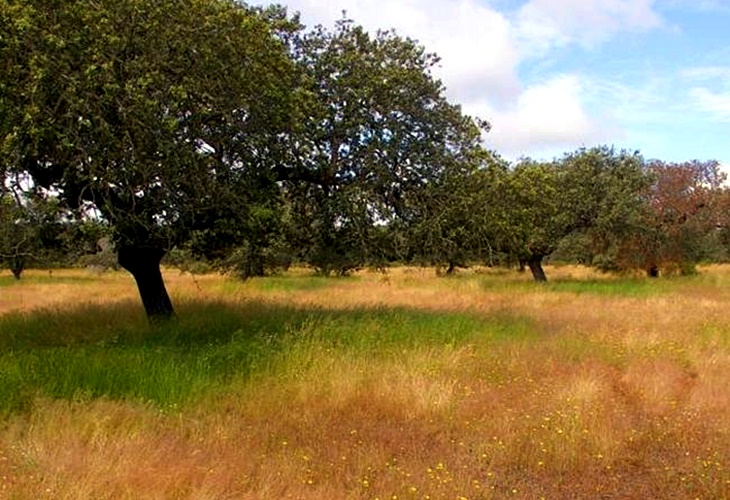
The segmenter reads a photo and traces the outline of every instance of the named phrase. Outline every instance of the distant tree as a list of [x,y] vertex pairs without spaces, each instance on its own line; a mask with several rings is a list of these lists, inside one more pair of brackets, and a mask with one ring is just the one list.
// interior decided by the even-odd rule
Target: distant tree
[[293,165],[290,182],[285,191],[291,205],[303,258],[324,273],[345,273],[364,264],[380,262],[399,245],[392,240],[402,234],[403,226],[412,223],[419,213],[425,190],[469,163],[469,157],[479,149],[480,123],[463,115],[459,107],[448,103],[443,85],[431,73],[439,59],[412,40],[384,30],[372,35],[345,18],[331,30],[319,27],[299,38],[294,45],[295,58],[303,74],[302,125],[299,134],[292,136]]
[[524,159],[493,187],[501,196],[502,210],[496,213],[494,227],[500,249],[514,256],[529,267],[535,281],[546,281],[547,277],[542,267],[542,260],[554,251],[561,239],[571,231],[570,222],[561,211],[559,185],[559,167],[553,163],[541,163]]
[[112,230],[105,222],[92,217],[83,217],[65,221],[64,230],[61,236],[65,253],[64,265],[81,266],[104,270],[112,269],[118,270],[119,266],[117,257],[112,240]]
[[650,276],[657,277],[661,269],[672,271],[676,270],[683,274],[690,274],[694,272],[696,264],[710,255],[710,242],[717,234],[722,220],[721,199],[725,177],[716,161],[693,161],[681,163],[668,163],[656,160],[647,164],[647,171],[653,179],[644,196],[646,201],[639,223],[617,243],[613,260],[619,269],[641,268]]
[[727,261],[730,256],[730,187],[723,185],[720,189],[716,191],[716,199],[717,215],[718,219],[717,223],[716,230],[713,234],[717,239],[722,249],[723,255],[717,256],[715,260],[722,261]]
[[26,196],[21,193],[6,192],[0,199],[0,261],[4,267],[10,270],[16,279],[20,279],[24,270],[31,267],[55,267],[66,263],[67,248],[65,244],[65,232],[68,226],[60,219],[62,213],[59,209],[57,200]]
[[497,191],[488,198],[501,200],[501,209],[495,212],[492,218],[495,234],[494,240],[499,248],[527,265],[536,281],[547,280],[542,264],[544,259],[553,253],[568,236],[574,238],[580,235],[595,245],[594,254],[600,252],[599,248],[608,246],[615,237],[634,225],[639,216],[645,190],[649,180],[643,168],[644,162],[640,155],[605,147],[582,149],[549,163],[522,160],[492,187]]
[[430,183],[423,191],[417,207],[418,215],[409,233],[411,259],[424,260],[430,264],[446,268],[446,274],[452,274],[457,267],[465,267],[474,262],[494,262],[496,213],[504,206],[498,191],[507,173],[507,163],[492,152],[475,151],[472,158],[459,169],[454,169],[437,182]]
[[32,258],[36,256],[37,250],[35,234],[36,230],[28,219],[26,210],[10,196],[6,195],[0,199],[0,260],[5,268],[10,270],[16,279],[20,279],[23,272]]
[[262,203],[252,208],[248,213],[246,219],[241,221],[239,227],[241,234],[234,247],[221,249],[213,260],[213,264],[220,269],[231,272],[242,279],[274,273],[282,269],[288,268],[291,263],[293,250],[286,238],[286,232],[289,228],[290,218],[285,205],[279,200],[279,196],[273,196],[269,203]]

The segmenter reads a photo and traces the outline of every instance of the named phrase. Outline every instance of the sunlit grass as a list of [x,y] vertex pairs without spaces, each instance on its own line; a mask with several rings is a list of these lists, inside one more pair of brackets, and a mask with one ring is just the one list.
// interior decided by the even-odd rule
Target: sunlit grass
[[[27,285],[22,296],[5,296],[6,311],[22,311],[37,303],[46,309],[0,316],[0,399],[4,425],[0,433],[0,497],[19,498],[449,498],[730,498],[730,318],[730,267],[703,268],[697,277],[651,279],[609,276],[570,266],[547,269],[552,281],[541,287],[515,271],[472,269],[444,279],[428,269],[393,269],[386,275],[364,272],[353,278],[327,280],[302,273],[240,284],[219,276],[194,277],[167,272],[179,314],[175,323],[154,329],[147,325],[127,275],[111,273],[91,282]],[[34,296],[62,289],[64,303]],[[68,297],[90,298],[89,305],[72,304]]]
[[430,312],[386,309],[338,311],[307,309],[253,302],[235,306],[224,303],[182,303],[176,320],[167,325],[150,327],[138,311],[136,304],[126,303],[109,306],[88,306],[75,309],[13,314],[0,318],[0,381],[0,412],[6,413],[29,407],[36,396],[66,399],[103,397],[153,403],[161,407],[180,405],[212,391],[221,390],[233,380],[249,379],[252,374],[277,376],[284,371],[298,371],[318,362],[319,352],[333,351],[370,360],[425,346],[457,346],[469,341],[484,342],[524,337],[531,334],[530,326],[523,320],[505,316],[489,319],[467,314],[435,314]]
[[20,281],[9,274],[0,275],[0,287],[25,287],[31,284],[46,284],[50,285],[59,284],[68,284],[87,283],[92,284],[98,281],[99,278],[89,273],[79,274],[70,274],[66,273],[56,274],[52,271],[32,271],[23,273]]
[[267,277],[255,277],[242,281],[227,280],[223,285],[223,289],[228,292],[247,290],[257,290],[265,292],[290,292],[314,290],[331,286],[340,283],[357,281],[358,277],[331,277],[317,276],[300,272],[289,275],[275,275]]
[[[489,291],[520,293],[534,292],[537,287],[541,287],[547,291],[568,293],[580,295],[585,294],[604,296],[631,297],[648,297],[668,293],[676,289],[678,279],[654,279],[630,277],[620,277],[605,275],[600,277],[592,276],[588,279],[569,276],[560,276],[545,283],[535,283],[528,275],[514,275],[507,277],[490,274],[481,279],[480,284],[483,289]],[[684,278],[688,280],[692,278]]]

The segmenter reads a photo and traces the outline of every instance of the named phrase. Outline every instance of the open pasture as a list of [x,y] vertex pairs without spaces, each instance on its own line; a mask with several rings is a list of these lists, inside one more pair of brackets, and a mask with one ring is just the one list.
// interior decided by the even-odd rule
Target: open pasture
[[131,277],[124,273],[93,274],[87,271],[31,272],[20,282],[0,277],[0,498],[292,498],[296,499],[683,498],[730,498],[730,266],[712,266],[692,277],[651,280],[603,275],[578,267],[548,268],[549,284],[534,284],[528,276],[505,270],[464,271],[452,277],[437,278],[431,269],[401,268],[382,274],[363,272],[350,278],[323,279],[297,269],[284,276],[238,282],[216,275],[191,277],[169,269],[165,275],[179,315],[173,323],[148,327]]

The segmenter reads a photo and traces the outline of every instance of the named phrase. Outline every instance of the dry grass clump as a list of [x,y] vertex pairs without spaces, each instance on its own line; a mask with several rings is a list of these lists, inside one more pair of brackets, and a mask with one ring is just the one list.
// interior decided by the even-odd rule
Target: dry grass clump
[[[176,297],[293,305],[305,311],[316,306],[319,319],[292,324],[282,338],[284,348],[267,361],[266,370],[221,381],[221,388],[182,406],[164,407],[152,402],[83,396],[69,400],[38,398],[29,410],[8,416],[0,433],[0,498],[292,498],[296,499],[675,498],[730,499],[730,324],[726,312],[730,299],[730,267],[710,267],[697,277],[655,281],[599,275],[581,268],[563,267],[548,271],[556,279],[547,286],[533,285],[526,277],[501,271],[481,270],[441,279],[422,269],[394,269],[387,278],[367,272],[352,278],[323,281],[300,275],[234,284],[214,275],[195,279],[169,272]],[[110,275],[92,282],[65,283],[72,297],[129,297],[134,289],[124,276]],[[36,302],[49,306],[26,290],[21,308]],[[41,283],[31,290],[49,295],[55,284]],[[392,313],[384,305],[418,313]]]

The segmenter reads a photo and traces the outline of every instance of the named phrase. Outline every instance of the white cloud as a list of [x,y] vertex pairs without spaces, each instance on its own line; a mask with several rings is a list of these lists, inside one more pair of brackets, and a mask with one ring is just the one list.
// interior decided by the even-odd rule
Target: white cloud
[[519,95],[520,86],[516,71],[519,61],[510,23],[502,14],[474,0],[459,0],[447,3],[436,0],[393,0],[386,2],[375,0],[345,0],[337,1],[305,0],[288,0],[287,5],[301,12],[305,23],[330,25],[346,11],[348,17],[370,30],[395,28],[399,34],[416,39],[429,51],[437,53],[441,58],[439,74],[448,88],[449,96],[465,104],[487,95],[494,99],[514,99]]
[[551,49],[573,43],[589,46],[604,41],[622,31],[640,31],[653,29],[663,25],[662,17],[653,9],[654,0],[530,0],[519,9],[516,22],[517,29],[528,50],[539,54]]
[[730,81],[730,67],[722,66],[703,66],[699,67],[687,68],[679,72],[681,76],[689,80],[702,81],[721,79],[726,81]]
[[715,121],[730,122],[730,66],[703,66],[701,67],[687,68],[681,72],[681,76],[687,81],[695,85],[689,89],[689,95],[694,108],[712,117]]
[[608,124],[603,124],[587,113],[583,104],[583,85],[578,75],[561,75],[541,84],[527,88],[519,98],[514,108],[504,113],[497,112],[494,116],[492,131],[487,139],[487,144],[510,157],[519,156],[530,150],[554,151],[585,145],[591,145],[608,139],[611,134],[616,132],[616,127]]
[[675,9],[717,12],[726,12],[730,10],[730,6],[726,0],[665,0],[661,2],[671,9]]
[[717,92],[701,87],[691,89],[690,94],[694,100],[699,110],[712,115],[717,121],[730,122],[730,92]]
[[309,25],[322,24],[329,26],[346,11],[347,16],[371,30],[395,28],[400,35],[412,37],[443,58],[436,74],[444,81],[450,99],[461,104],[467,113],[488,119],[494,128],[487,136],[487,144],[506,156],[542,155],[557,148],[569,149],[611,139],[620,134],[616,126],[605,126],[606,116],[592,116],[586,103],[590,100],[584,84],[578,75],[561,76],[548,74],[540,84],[527,85],[520,80],[519,69],[536,55],[544,55],[551,50],[573,44],[590,46],[626,30],[648,30],[661,25],[662,21],[653,8],[653,0],[529,0],[514,12],[498,11],[483,0],[303,0],[283,0],[290,8],[302,12],[302,21]]
[[450,7],[448,14],[444,16],[444,2],[438,2],[428,14],[433,22],[424,42],[431,42],[429,46],[442,57],[442,76],[448,87],[450,94],[466,104],[481,99],[487,94],[496,101],[516,99],[521,89],[517,74],[519,57],[512,35],[511,25],[503,15],[485,7],[472,0],[462,0]]

